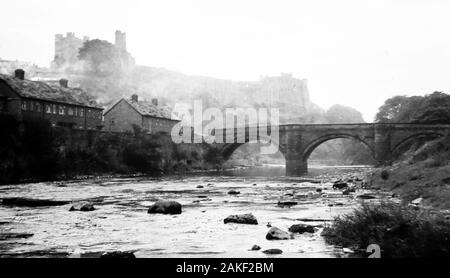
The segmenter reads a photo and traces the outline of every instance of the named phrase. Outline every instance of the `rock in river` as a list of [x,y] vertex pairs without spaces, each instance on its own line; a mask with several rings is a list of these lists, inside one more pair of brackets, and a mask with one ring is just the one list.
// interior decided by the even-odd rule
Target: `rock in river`
[[283,253],[282,250],[278,249],[267,249],[269,250],[264,250],[263,253],[266,254],[270,254],[274,255],[277,254],[281,254]]
[[239,191],[231,190],[227,193],[231,195],[237,195],[241,193]]
[[250,224],[257,225],[258,223],[256,217],[251,214],[243,214],[241,215],[231,215],[224,219],[224,224],[231,223],[246,224]]
[[180,203],[173,201],[157,201],[154,205],[149,208],[148,213],[153,214],[157,213],[166,214],[181,214],[182,212],[182,207]]
[[292,239],[292,235],[276,227],[272,227],[268,232],[266,236],[266,239],[269,240],[285,240]]
[[262,248],[258,245],[253,245],[251,249],[249,250],[252,251],[257,251],[261,249]]
[[133,252],[117,251],[113,251],[115,252],[107,252],[102,254],[100,258],[115,259],[132,259],[136,258]]
[[36,199],[22,198],[18,197],[20,198],[6,198],[2,199],[2,204],[7,206],[28,207],[35,207],[54,206],[59,206],[68,204],[71,202],[65,201],[60,201],[41,199]]
[[298,203],[294,201],[280,201],[276,204],[280,207],[289,207],[297,205]]
[[371,195],[363,194],[362,195],[358,195],[357,198],[362,199],[376,199],[376,197]]
[[302,234],[306,232],[309,233],[314,233],[315,231],[313,226],[309,225],[299,224],[294,224],[296,225],[292,225],[288,230],[293,233],[298,233]]
[[343,189],[348,187],[348,184],[345,182],[335,182],[332,187],[334,189]]
[[349,188],[343,191],[343,195],[350,195],[350,193],[352,193],[356,192],[355,188]]
[[69,211],[94,211],[95,209],[95,208],[92,203],[87,202],[83,202],[81,203],[72,205]]

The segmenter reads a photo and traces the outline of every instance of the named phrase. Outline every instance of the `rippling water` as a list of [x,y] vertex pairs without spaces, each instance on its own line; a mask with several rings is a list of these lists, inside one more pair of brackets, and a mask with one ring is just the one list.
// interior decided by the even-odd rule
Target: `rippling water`
[[[107,251],[135,251],[136,257],[267,257],[260,251],[248,251],[255,244],[260,245],[262,249],[277,248],[284,250],[278,257],[340,257],[340,249],[326,244],[320,235],[321,229],[313,234],[296,235],[293,240],[271,241],[264,239],[268,230],[267,223],[285,230],[293,224],[301,223],[297,218],[330,219],[336,215],[350,211],[358,202],[353,196],[343,196],[341,191],[332,190],[330,182],[335,178],[371,170],[367,168],[336,168],[312,169],[308,176],[301,178],[283,177],[283,168],[266,168],[251,171],[237,170],[219,174],[211,174],[176,176],[154,179],[142,178],[100,179],[80,181],[25,184],[0,187],[0,197],[21,197],[71,201],[88,200],[94,202],[96,210],[91,212],[68,212],[71,205],[34,208],[0,206],[0,228],[2,233],[31,233],[32,237],[19,239],[4,239],[0,241],[0,256],[87,256]],[[157,199],[174,200],[183,205],[183,213],[179,215],[161,215],[147,214],[147,210]],[[223,221],[229,214],[254,213],[260,225],[224,224]],[[278,200],[294,200],[299,204],[289,208],[277,207]],[[242,192],[236,196],[227,194],[232,189]],[[320,221],[307,224],[322,225],[327,222]],[[317,187],[324,189],[322,195],[316,192]],[[199,184],[205,188],[196,188]]]

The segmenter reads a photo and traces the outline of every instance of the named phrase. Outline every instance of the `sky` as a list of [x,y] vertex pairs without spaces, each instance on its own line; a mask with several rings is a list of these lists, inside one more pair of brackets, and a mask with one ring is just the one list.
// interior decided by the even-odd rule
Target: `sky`
[[187,74],[245,81],[258,80],[261,76],[291,73],[298,78],[307,78],[311,100],[325,109],[334,104],[341,104],[353,107],[362,112],[365,120],[371,123],[378,108],[386,99],[395,95],[422,95],[437,91],[450,92],[450,0],[376,0],[372,1],[358,0],[313,0],[309,1],[261,0],[158,0],[23,0],[3,2],[0,20],[0,58],[4,59],[29,61],[47,67],[54,56],[54,35],[58,33],[75,32],[78,37],[100,38],[113,42],[115,29],[127,32],[127,48],[136,59],[137,64],[165,68]]

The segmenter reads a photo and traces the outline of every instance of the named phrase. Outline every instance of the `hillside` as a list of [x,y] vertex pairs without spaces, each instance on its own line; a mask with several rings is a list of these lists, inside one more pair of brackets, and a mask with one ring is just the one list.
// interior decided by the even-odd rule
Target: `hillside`
[[369,182],[373,188],[387,189],[391,191],[408,203],[415,200],[422,205],[435,207],[441,209],[450,209],[450,138],[447,137],[428,142],[416,149],[413,148],[401,157],[402,158],[391,166],[375,171],[370,178]]

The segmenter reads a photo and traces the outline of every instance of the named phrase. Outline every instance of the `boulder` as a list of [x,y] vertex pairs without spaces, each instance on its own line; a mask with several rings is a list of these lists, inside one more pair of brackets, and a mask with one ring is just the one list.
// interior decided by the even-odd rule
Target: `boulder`
[[420,205],[422,203],[423,199],[424,198],[418,198],[414,200],[411,202],[413,205]]
[[251,214],[233,215],[231,215],[224,219],[224,224],[231,223],[244,224],[248,224],[257,225],[258,223],[256,217],[254,216],[250,213]]
[[293,238],[291,234],[280,229],[276,227],[271,227],[266,236],[266,239],[269,240],[286,240],[291,239]]
[[241,193],[239,191],[231,190],[227,193],[231,195],[237,195]]
[[284,252],[280,249],[270,249],[262,251],[264,254],[276,255],[277,254],[281,254]]
[[316,191],[316,192],[321,193],[322,191],[322,189],[321,188],[317,188]]
[[332,187],[334,189],[343,189],[348,187],[348,183],[344,182],[335,182]]
[[290,207],[298,204],[298,202],[290,201],[279,201],[277,204],[278,206],[283,207]]
[[376,199],[376,197],[371,195],[363,194],[362,195],[358,195],[357,198],[362,199]]
[[75,204],[70,207],[69,211],[84,211],[82,212],[90,211],[94,211],[95,209],[95,208],[92,203],[87,202],[83,202],[81,203]]
[[198,189],[203,188],[205,187],[201,185],[199,185],[195,188],[200,188]]
[[294,224],[287,230],[292,233],[297,233],[302,234],[306,232],[309,233],[314,233],[315,231],[314,227],[310,225],[298,224]]
[[3,198],[2,200],[2,204],[6,206],[28,207],[36,207],[55,206],[60,206],[65,205],[71,203],[68,201],[60,201],[41,199],[37,199],[23,198],[17,197],[19,198]]
[[100,258],[113,259],[132,259],[136,258],[133,252],[119,251],[115,251],[113,252],[106,252],[102,254]]
[[350,195],[350,193],[352,193],[356,192],[355,188],[347,188],[347,189],[343,191],[343,195]]
[[261,249],[261,247],[257,245],[253,245],[251,249],[249,250],[252,251],[257,251]]
[[348,248],[344,248],[342,249],[344,253],[352,253],[350,254],[354,253],[354,251]]
[[154,205],[149,208],[148,213],[151,214],[159,213],[164,214],[181,214],[182,212],[182,207],[180,203],[173,201],[157,201]]

